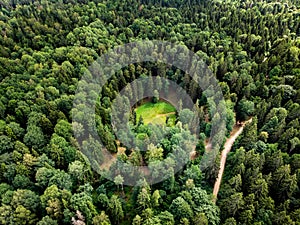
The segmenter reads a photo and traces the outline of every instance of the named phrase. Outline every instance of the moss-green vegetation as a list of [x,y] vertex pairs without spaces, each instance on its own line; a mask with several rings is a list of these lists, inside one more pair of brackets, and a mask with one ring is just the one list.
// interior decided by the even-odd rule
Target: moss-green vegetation
[[[85,224],[128,225],[202,224],[211,225],[255,224],[300,225],[300,39],[299,0],[224,1],[218,0],[205,1],[159,0],[120,1],[86,0],[0,0],[0,224],[53,225]],[[193,72],[197,62],[188,61],[183,49],[176,48],[177,43],[196,53],[209,67],[219,82],[227,107],[226,129],[228,134],[232,129],[236,120],[243,121],[253,117],[252,123],[247,124],[228,155],[216,206],[212,201],[211,192],[217,177],[220,166],[219,156],[200,171],[201,154],[205,151],[204,139],[211,137],[212,121],[218,121],[220,112],[213,117],[214,108],[206,99],[211,93],[201,91],[188,74],[172,66],[151,61],[131,64],[114,73],[100,93],[94,91],[91,84],[80,81],[89,65],[113,47],[138,40],[162,40],[174,43],[174,49],[161,49],[157,52],[174,53],[174,61],[180,60]],[[162,77],[178,84],[193,98],[199,118],[199,131],[201,139],[197,145],[197,157],[175,174],[173,172],[180,163],[184,164],[190,146],[187,140],[193,140],[183,126],[145,125],[150,122],[164,125],[166,117],[157,115],[175,112],[172,106],[165,103],[152,104],[148,103],[138,107],[137,113],[144,116],[144,123],[134,123],[137,116],[133,113],[129,124],[123,124],[122,129],[114,129],[118,121],[112,121],[111,113],[114,100],[121,90],[138,78],[145,78],[149,75]],[[139,166],[154,165],[144,173],[166,178],[162,183],[149,184],[135,173],[128,174],[130,165]],[[118,104],[119,123],[129,110],[123,104],[146,94],[142,85],[130,86],[128,98]],[[89,134],[90,130],[86,123],[95,128],[107,150],[118,157],[113,161],[105,160],[98,138]],[[102,168],[111,169],[107,174],[115,174],[118,178],[112,181],[97,173],[90,165],[100,162]],[[90,97],[99,94],[99,100],[95,109],[96,115],[83,107],[83,103],[94,104]],[[166,90],[168,85],[156,79],[149,87]],[[132,58],[141,59],[144,53],[138,49],[132,49]],[[126,186],[126,180],[141,178],[135,187]],[[79,81],[82,85],[81,94],[75,95]],[[79,110],[72,109],[75,97],[79,106]],[[117,54],[121,64],[128,59]],[[78,149],[89,153],[89,161]],[[167,174],[163,177],[159,168],[165,168]],[[181,113],[178,118],[185,118],[189,113]],[[155,164],[163,158],[166,165]],[[216,132],[215,138],[224,138]],[[122,160],[123,169],[117,160]],[[78,134],[79,138],[74,137],[73,132]],[[145,50],[151,45],[145,44]]]
[[175,112],[176,114],[176,110],[175,107],[170,104],[163,101],[160,101],[156,103],[148,102],[136,108],[137,120],[138,122],[141,116],[143,119],[144,124],[149,124],[149,123],[162,125],[166,124],[167,117],[169,118],[168,120],[168,124],[173,125],[175,124],[176,117]]

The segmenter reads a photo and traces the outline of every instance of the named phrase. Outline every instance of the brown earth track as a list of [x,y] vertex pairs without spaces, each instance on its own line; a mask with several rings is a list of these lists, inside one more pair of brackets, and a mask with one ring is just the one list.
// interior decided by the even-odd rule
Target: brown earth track
[[242,132],[246,124],[252,122],[252,118],[247,121],[244,122],[240,125],[236,124],[233,130],[230,135],[230,136],[226,141],[224,145],[224,148],[221,155],[220,167],[219,171],[218,176],[214,185],[213,194],[215,203],[217,201],[217,197],[220,187],[225,167],[227,156],[231,149],[235,141]]

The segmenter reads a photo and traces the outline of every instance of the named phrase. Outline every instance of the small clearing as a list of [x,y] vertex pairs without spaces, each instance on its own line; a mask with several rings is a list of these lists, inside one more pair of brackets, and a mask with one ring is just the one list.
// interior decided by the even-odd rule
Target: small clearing
[[164,101],[160,101],[156,103],[148,102],[136,108],[135,111],[137,115],[137,121],[139,121],[139,118],[142,117],[144,122],[144,124],[149,124],[149,123],[161,125],[165,125],[167,117],[169,117],[169,119],[175,123],[176,117],[175,112],[176,114],[176,110],[175,107],[168,103]]

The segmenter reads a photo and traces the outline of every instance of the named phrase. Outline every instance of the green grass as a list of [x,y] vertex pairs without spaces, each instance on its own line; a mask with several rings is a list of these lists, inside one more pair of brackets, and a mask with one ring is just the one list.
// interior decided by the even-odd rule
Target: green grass
[[174,126],[176,118],[175,111],[176,113],[176,111],[175,107],[168,103],[161,101],[157,103],[148,102],[140,106],[135,109],[137,117],[138,122],[141,115],[145,124],[150,124],[148,123],[156,124],[165,125],[167,116],[169,116],[169,123],[173,124]]

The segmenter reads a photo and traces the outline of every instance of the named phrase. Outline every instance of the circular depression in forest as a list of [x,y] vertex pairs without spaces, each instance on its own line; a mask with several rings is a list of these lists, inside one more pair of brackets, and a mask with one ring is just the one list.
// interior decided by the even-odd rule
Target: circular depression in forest
[[[128,149],[138,149],[138,151],[146,152],[148,149],[148,145],[152,143],[159,144],[158,137],[163,138],[167,135],[168,131],[164,128],[176,125],[186,128],[179,128],[197,136],[198,130],[199,119],[196,113],[196,109],[192,100],[185,90],[176,83],[175,82],[165,78],[156,76],[149,76],[147,77],[141,77],[136,79],[121,90],[113,101],[111,107],[111,122],[114,133],[119,143]],[[181,116],[180,112],[184,109],[190,111],[190,113],[186,114],[183,120],[175,115],[176,111]],[[158,125],[160,131],[149,131]],[[174,143],[174,147],[179,144],[178,142]],[[165,123],[168,119],[169,126]],[[182,155],[179,157],[183,158],[186,156]],[[187,141],[190,138],[186,137]],[[190,148],[185,151],[190,151]]]
[[[144,40],[116,47],[99,58],[92,64],[79,82],[73,103],[72,115],[73,121],[73,130],[80,149],[93,168],[103,176],[113,181],[118,176],[123,176],[125,185],[137,185],[139,180],[144,179],[151,185],[168,179],[180,170],[190,160],[189,153],[196,144],[196,138],[199,134],[199,120],[197,110],[189,94],[176,83],[166,78],[161,86],[159,95],[166,99],[179,111],[180,106],[179,102],[183,103],[182,108],[192,110],[191,120],[186,120],[184,115],[182,122],[176,124],[177,128],[181,133],[177,135],[171,134],[174,142],[171,148],[172,152],[163,161],[156,161],[146,166],[135,165],[127,162],[120,158],[106,171],[102,171],[101,164],[110,161],[113,156],[107,149],[110,142],[102,142],[103,137],[107,140],[111,139],[110,134],[105,132],[108,128],[102,125],[101,130],[104,136],[99,136],[99,130],[96,107],[99,95],[111,77],[123,68],[135,63],[146,62],[158,62],[173,66],[185,72],[203,92],[207,99],[212,119],[211,126],[211,136],[212,150],[202,157],[200,168],[203,169],[214,163],[218,150],[225,136],[226,109],[221,89],[215,77],[204,62],[194,53],[185,46],[163,41],[148,41]],[[130,145],[138,141],[128,125],[131,113],[132,106],[142,99],[155,96],[154,82],[150,76],[140,78],[135,80],[125,87],[124,92],[120,91],[116,98],[117,105],[113,103],[111,109],[105,110],[105,114],[111,114],[111,127],[117,140]],[[154,140],[158,137],[154,134],[149,140]],[[191,114],[185,110],[186,115]],[[193,139],[190,134],[195,135]]]

